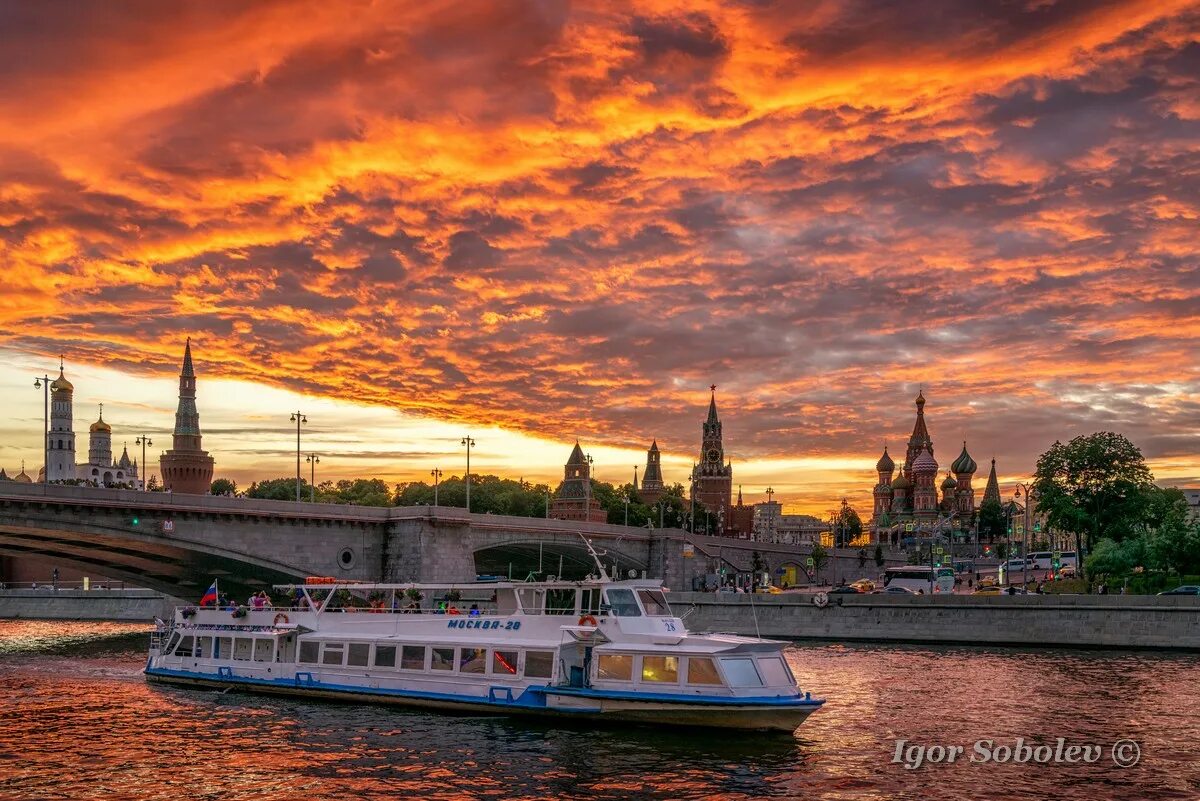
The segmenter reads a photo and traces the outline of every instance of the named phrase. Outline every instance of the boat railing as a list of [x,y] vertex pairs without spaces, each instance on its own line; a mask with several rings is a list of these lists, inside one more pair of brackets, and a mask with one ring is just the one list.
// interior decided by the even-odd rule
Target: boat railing
[[[399,608],[377,607],[338,607],[326,607],[321,614],[353,613],[368,614],[440,615],[469,617],[484,616],[490,617],[501,616],[511,616],[515,611],[504,612],[497,609],[482,608],[474,610],[454,607],[454,611],[433,607]],[[211,606],[194,606],[180,607],[181,610],[189,611],[200,610],[232,613],[241,609],[247,613],[263,612],[268,613],[295,613],[317,611],[308,605],[290,606],[282,606],[276,605],[257,607],[240,604],[215,607]]]

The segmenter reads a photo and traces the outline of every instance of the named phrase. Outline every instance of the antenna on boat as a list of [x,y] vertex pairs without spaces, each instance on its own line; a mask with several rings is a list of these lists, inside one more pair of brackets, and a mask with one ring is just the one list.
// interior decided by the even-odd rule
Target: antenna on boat
[[613,580],[608,574],[600,558],[602,556],[606,555],[608,551],[597,551],[593,546],[590,540],[585,537],[580,533],[576,532],[583,541],[588,552],[592,557],[598,570],[599,580],[607,582]]

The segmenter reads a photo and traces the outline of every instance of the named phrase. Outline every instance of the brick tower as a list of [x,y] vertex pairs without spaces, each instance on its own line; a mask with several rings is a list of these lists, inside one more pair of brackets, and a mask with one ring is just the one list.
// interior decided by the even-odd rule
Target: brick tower
[[164,487],[174,492],[207,495],[210,491],[214,466],[214,458],[201,448],[201,433],[198,413],[195,402],[196,394],[196,378],[193,366],[189,337],[186,346],[179,384],[179,398],[173,440],[173,447],[161,456],[160,463]]
[[717,531],[721,533],[730,525],[730,513],[732,494],[732,465],[725,460],[722,436],[722,424],[719,418],[715,401],[716,385],[712,385],[710,403],[707,417],[702,426],[702,444],[700,461],[694,469],[692,490],[695,500],[719,520]]

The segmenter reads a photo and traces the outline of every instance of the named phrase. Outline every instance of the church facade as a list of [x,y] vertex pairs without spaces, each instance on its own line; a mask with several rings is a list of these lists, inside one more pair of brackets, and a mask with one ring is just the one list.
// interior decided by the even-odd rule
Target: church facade
[[926,422],[924,409],[926,401],[922,391],[916,399],[916,419],[898,476],[895,463],[886,447],[876,466],[878,480],[873,490],[873,514],[869,527],[875,541],[898,545],[905,536],[927,536],[933,533],[956,532],[961,535],[970,531],[975,524],[975,492],[971,482],[978,466],[969,453],[965,441],[960,454],[950,465],[944,478],[938,483],[939,465],[934,455],[934,446]]

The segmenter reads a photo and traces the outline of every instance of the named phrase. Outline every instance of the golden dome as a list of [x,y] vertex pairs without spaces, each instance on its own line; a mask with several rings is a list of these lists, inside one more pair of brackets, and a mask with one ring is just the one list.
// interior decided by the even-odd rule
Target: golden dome
[[52,392],[63,391],[73,391],[73,384],[66,379],[62,369],[60,366],[60,374],[58,378],[51,382],[50,389]]
[[98,420],[90,426],[90,433],[102,432],[100,431],[111,433],[111,426],[104,421],[102,416],[103,412],[102,406],[101,404],[100,415]]

